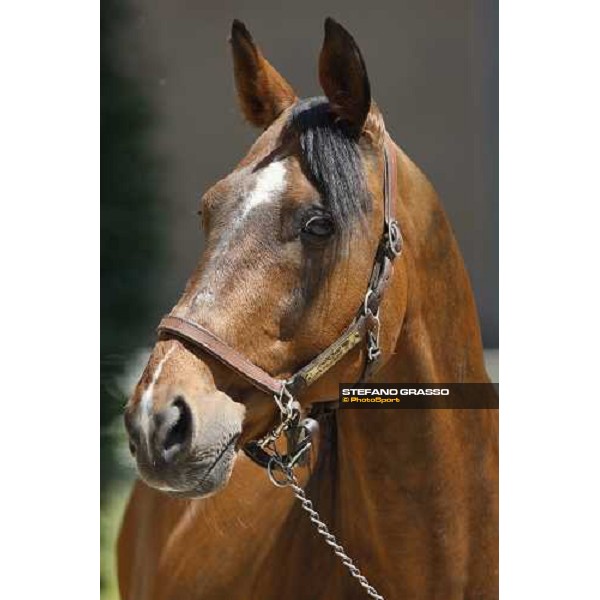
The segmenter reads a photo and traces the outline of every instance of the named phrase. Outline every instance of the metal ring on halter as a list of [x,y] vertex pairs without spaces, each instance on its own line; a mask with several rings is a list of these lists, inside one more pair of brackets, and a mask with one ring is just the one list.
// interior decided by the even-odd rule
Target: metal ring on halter
[[378,319],[379,313],[379,306],[376,313],[374,313],[368,305],[370,297],[375,293],[373,289],[371,288],[370,287],[366,294],[364,300],[363,309],[363,313],[365,316],[371,314],[376,319]]
[[394,258],[401,254],[403,242],[401,233],[397,222],[398,221],[394,220],[389,223],[388,228],[388,241],[389,249]]
[[[268,463],[267,468],[268,477],[273,485],[281,488],[288,487],[293,481],[293,477],[290,470],[285,466],[277,456],[272,456]],[[276,468],[278,468],[282,475],[285,476],[285,480],[279,479],[275,476]]]

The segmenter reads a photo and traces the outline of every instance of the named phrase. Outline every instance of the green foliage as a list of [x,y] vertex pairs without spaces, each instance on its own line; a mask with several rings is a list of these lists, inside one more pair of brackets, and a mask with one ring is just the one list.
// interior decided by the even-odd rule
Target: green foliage
[[120,525],[130,491],[130,485],[126,484],[111,485],[111,493],[102,504],[101,509],[101,571],[100,576],[102,600],[119,600],[118,585],[116,567],[116,554],[115,549]]

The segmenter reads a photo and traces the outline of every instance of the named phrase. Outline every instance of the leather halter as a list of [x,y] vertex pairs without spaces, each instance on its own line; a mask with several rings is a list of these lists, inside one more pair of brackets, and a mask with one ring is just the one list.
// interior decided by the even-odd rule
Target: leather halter
[[[361,381],[368,379],[378,367],[381,353],[379,347],[379,309],[384,291],[391,278],[393,261],[401,253],[403,241],[395,212],[395,203],[397,196],[397,160],[392,141],[386,132],[384,144],[384,216],[383,229],[364,301],[353,321],[333,343],[310,362],[288,378],[283,379],[272,376],[204,327],[180,317],[170,315],[163,317],[157,330],[160,336],[170,335],[179,338],[208,353],[264,392],[274,394],[277,403],[283,414],[282,401],[284,395],[291,399],[326,373],[346,355],[363,341],[367,342],[367,355]],[[258,457],[248,453],[255,462],[264,466],[265,457]]]

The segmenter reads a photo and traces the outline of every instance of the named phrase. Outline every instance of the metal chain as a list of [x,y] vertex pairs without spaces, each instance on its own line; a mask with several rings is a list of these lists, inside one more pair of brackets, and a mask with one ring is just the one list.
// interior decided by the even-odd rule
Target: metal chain
[[[257,442],[263,449],[269,451],[271,455],[267,470],[269,478],[276,487],[290,487],[319,533],[333,550],[352,576],[356,578],[368,595],[375,600],[384,600],[383,596],[378,593],[347,554],[344,548],[330,531],[327,525],[322,519],[298,482],[293,469],[302,456],[311,446],[310,442],[306,444],[294,455],[287,456],[285,460],[278,451],[275,444],[277,440],[284,432],[294,426],[300,413],[299,406],[285,384],[279,394],[275,395],[274,399],[280,411],[280,424]],[[379,311],[374,315],[368,306],[368,299],[373,290],[369,290],[365,298],[364,307],[365,313],[370,312],[375,319],[376,327],[375,332],[369,332],[368,360],[374,360],[379,354],[379,332],[380,328]],[[281,477],[275,473],[281,472]]]
[[297,418],[299,414],[299,406],[294,400],[285,383],[281,389],[280,393],[274,395],[274,399],[280,411],[280,423],[257,442],[260,447],[264,449],[272,445],[293,423]]
[[280,460],[278,456],[273,456],[271,460],[275,462],[286,478],[286,480],[274,480],[271,475],[272,468],[268,469],[273,483],[279,487],[284,487],[289,486],[293,491],[295,496],[300,502],[303,509],[309,516],[310,520],[316,527],[318,533],[324,537],[326,543],[330,546],[353,577],[357,579],[368,595],[375,600],[384,600],[384,597],[377,592],[347,554],[343,546],[338,542],[336,537],[330,532],[328,526],[321,518],[318,512],[315,510],[311,500],[307,497],[303,489],[299,484],[291,468]]

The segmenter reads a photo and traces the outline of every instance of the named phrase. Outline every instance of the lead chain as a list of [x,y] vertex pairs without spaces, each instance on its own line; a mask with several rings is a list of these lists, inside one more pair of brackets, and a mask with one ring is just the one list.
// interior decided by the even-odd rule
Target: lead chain
[[273,445],[276,440],[288,429],[299,416],[299,406],[287,388],[287,385],[284,384],[279,393],[274,395],[274,399],[280,411],[280,423],[273,429],[257,442],[260,447],[264,449]]
[[[327,524],[323,521],[304,491],[299,485],[294,473],[293,468],[303,453],[309,449],[310,444],[306,445],[297,455],[291,458],[290,462],[284,462],[275,445],[276,440],[288,429],[293,426],[299,414],[299,406],[285,385],[279,394],[275,395],[274,399],[280,411],[281,423],[257,443],[264,449],[268,449],[272,455],[267,468],[269,478],[276,487],[290,487],[317,530],[338,557],[349,572],[359,583],[370,597],[376,600],[384,600],[383,596],[378,593],[347,554],[343,546],[338,543],[337,539],[329,530]],[[372,313],[376,321],[376,332],[369,332],[369,346],[368,350],[369,360],[374,360],[379,353],[379,310],[376,315]],[[280,478],[275,474],[277,469],[284,477]],[[367,306],[369,293],[365,299],[365,310]]]
[[295,496],[299,501],[303,510],[309,515],[310,520],[315,526],[319,534],[324,538],[326,543],[330,546],[353,577],[357,579],[359,583],[370,597],[376,600],[384,600],[384,597],[378,593],[376,589],[371,585],[354,562],[347,554],[343,546],[338,542],[336,537],[330,532],[328,527],[314,508],[312,501],[308,499],[303,489],[299,485],[294,473],[291,468],[281,462],[275,455],[271,460],[275,461],[285,476],[286,480],[276,482],[277,487],[283,487],[288,486],[292,489]]

